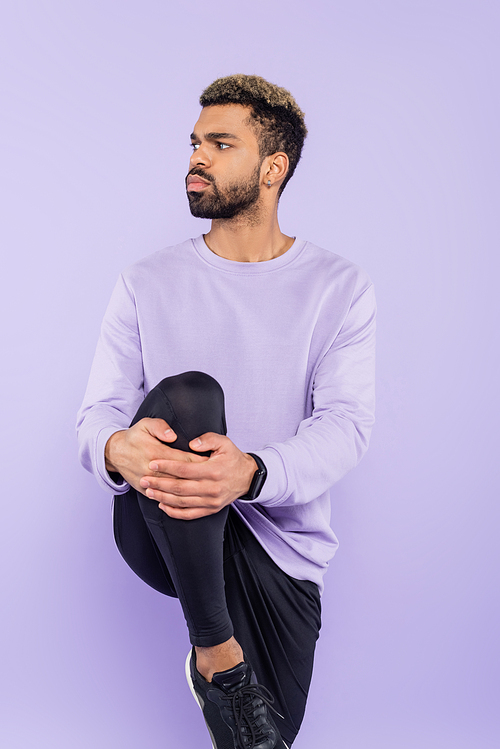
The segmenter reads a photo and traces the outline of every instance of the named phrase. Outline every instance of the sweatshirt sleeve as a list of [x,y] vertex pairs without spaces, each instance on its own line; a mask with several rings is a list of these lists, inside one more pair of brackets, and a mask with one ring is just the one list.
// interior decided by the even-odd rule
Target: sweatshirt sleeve
[[126,482],[117,483],[105,468],[104,449],[108,438],[117,431],[128,428],[132,419],[144,397],[144,383],[141,346],[134,297],[121,275],[114,290],[102,323],[100,334],[83,403],[77,416],[77,427],[80,460],[85,469],[94,474],[101,487],[116,494],[125,493],[130,488]]
[[296,435],[282,442],[266,444],[262,450],[254,450],[266,464],[268,474],[260,496],[253,503],[269,507],[305,504],[322,495],[358,463],[367,449],[374,418],[375,340],[375,320],[376,308],[373,287],[370,283],[352,302],[339,333],[316,367],[313,383],[313,411],[311,416],[300,423]]

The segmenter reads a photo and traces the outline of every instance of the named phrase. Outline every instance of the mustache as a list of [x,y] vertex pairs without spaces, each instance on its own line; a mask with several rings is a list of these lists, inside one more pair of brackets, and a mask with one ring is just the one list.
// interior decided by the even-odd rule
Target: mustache
[[207,181],[212,183],[215,181],[213,176],[204,172],[201,168],[197,167],[194,167],[189,171],[187,176],[199,176],[206,180]]

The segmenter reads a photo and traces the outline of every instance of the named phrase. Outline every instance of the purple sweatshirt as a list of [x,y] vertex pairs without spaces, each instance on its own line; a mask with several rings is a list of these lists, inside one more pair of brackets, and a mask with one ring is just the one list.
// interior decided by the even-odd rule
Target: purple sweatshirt
[[159,251],[132,265],[120,276],[106,311],[85,397],[77,419],[81,460],[85,468],[93,473],[102,487],[117,495],[128,491],[128,483],[115,484],[105,468],[104,445],[114,432],[128,427],[145,395],[163,378],[190,370],[206,372],[220,382],[225,394],[228,437],[242,450],[260,455],[269,473],[260,496],[254,501],[236,501],[233,506],[275,562],[290,576],[314,581],[322,590],[322,577],[339,543],[330,527],[330,487],[358,463],[367,448],[373,422],[375,302],[371,281],[359,267],[331,252],[298,239],[286,253],[269,261],[250,263],[227,260],[210,252],[202,236]]

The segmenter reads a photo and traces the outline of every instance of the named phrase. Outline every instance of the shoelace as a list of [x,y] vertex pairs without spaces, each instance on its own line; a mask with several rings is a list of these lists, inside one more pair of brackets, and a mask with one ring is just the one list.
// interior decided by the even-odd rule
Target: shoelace
[[[281,718],[284,718],[280,714],[273,706],[274,698],[267,688],[262,685],[256,684],[250,684],[243,687],[233,694],[225,696],[231,703],[238,731],[238,743],[242,749],[253,749],[259,740],[265,738],[266,733],[262,730],[267,726],[256,726],[255,721],[261,716],[256,716],[255,712],[261,705],[253,705],[253,700],[257,697],[260,701],[264,703],[277,715]],[[244,734],[249,730],[250,736]]]

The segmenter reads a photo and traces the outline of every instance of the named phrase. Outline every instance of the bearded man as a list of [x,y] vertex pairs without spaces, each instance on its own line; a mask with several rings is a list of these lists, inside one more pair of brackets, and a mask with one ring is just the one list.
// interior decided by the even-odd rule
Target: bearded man
[[132,570],[154,589],[180,600],[192,646],[186,662],[187,681],[202,710],[215,749],[282,749],[291,747],[303,718],[320,624],[320,598],[323,576],[338,544],[330,525],[330,487],[359,462],[367,447],[373,420],[375,306],[372,285],[364,271],[338,255],[281,232],[277,215],[278,201],[299,160],[306,132],[304,116],[289,92],[256,76],[236,75],[216,80],[200,96],[202,110],[191,137],[193,151],[185,186],[192,215],[213,220],[208,234],[158,252],[132,265],[120,277],[106,313],[86,395],[78,418],[81,461],[114,496],[114,529],[117,546]]

